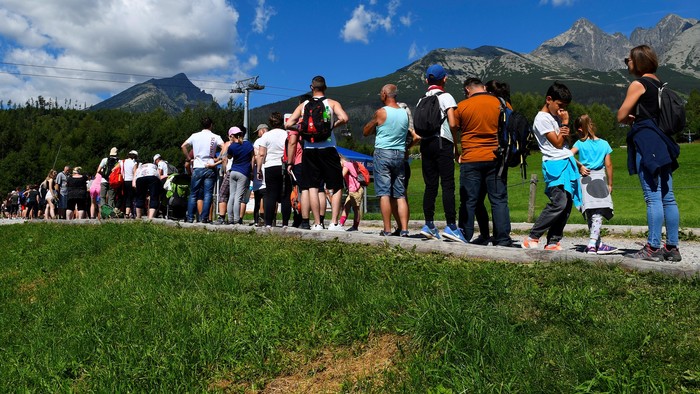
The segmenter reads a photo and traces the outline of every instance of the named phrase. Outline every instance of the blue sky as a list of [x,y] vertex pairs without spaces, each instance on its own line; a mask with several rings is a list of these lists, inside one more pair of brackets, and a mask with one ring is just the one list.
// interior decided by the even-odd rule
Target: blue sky
[[494,45],[521,52],[530,52],[543,42],[564,32],[579,18],[587,18],[607,33],[619,32],[628,36],[635,27],[651,27],[671,12],[686,18],[700,18],[700,3],[696,0],[498,0],[484,1],[352,0],[345,1],[233,0],[59,0],[1,0],[0,5],[0,100],[22,103],[39,95],[59,101],[91,105],[150,78],[170,77],[183,71],[197,86],[214,95],[221,104],[228,102],[234,81],[257,75],[265,90],[251,92],[250,105],[254,107],[298,95],[307,90],[311,77],[324,74],[330,86],[344,85],[388,74],[413,62],[432,49]]

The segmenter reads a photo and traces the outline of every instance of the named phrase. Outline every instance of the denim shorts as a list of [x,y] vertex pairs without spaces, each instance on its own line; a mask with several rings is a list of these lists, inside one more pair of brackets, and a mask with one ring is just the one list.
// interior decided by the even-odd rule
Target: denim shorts
[[404,198],[406,193],[404,178],[405,178],[404,159],[405,155],[403,151],[398,150],[380,149],[375,149],[374,154],[374,172],[375,196],[389,196],[393,198]]

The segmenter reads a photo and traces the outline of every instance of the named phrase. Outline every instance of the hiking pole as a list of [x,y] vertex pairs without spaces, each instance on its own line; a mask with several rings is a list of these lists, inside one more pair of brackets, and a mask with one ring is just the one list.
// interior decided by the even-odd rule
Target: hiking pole
[[56,155],[55,158],[54,162],[51,168],[54,169],[55,169],[55,165],[62,146],[62,144],[59,144],[59,147]]

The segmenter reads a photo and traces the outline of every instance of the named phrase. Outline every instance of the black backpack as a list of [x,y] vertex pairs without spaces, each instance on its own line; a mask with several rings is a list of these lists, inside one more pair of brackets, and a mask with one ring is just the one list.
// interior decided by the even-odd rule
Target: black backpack
[[496,97],[500,100],[500,110],[498,132],[498,139],[499,145],[495,153],[500,164],[498,174],[500,177],[506,167],[521,166],[521,175],[525,180],[527,163],[526,159],[530,152],[529,146],[532,144],[532,131],[531,124],[523,114],[508,107],[504,99],[500,97]]
[[438,96],[445,92],[438,92],[433,95],[427,95],[419,99],[413,115],[413,120],[415,132],[423,138],[429,138],[435,136],[439,136],[442,125],[446,117],[441,110]]
[[312,142],[322,142],[330,138],[332,131],[331,117],[329,111],[327,111],[324,101],[327,98],[323,97],[315,97],[311,99],[306,103],[299,131],[300,135],[304,140]]
[[666,135],[671,136],[682,131],[686,125],[685,101],[678,96],[674,91],[667,87],[668,83],[662,83],[652,78],[647,77],[643,77],[652,82],[657,87],[658,91],[659,112],[658,117],[652,116],[650,112],[640,104],[637,108],[643,110],[648,117],[655,119],[657,125]]
[[119,160],[116,156],[111,156],[107,158],[107,162],[105,166],[105,167],[102,168],[102,172],[103,178],[109,179],[109,176],[115,166]]

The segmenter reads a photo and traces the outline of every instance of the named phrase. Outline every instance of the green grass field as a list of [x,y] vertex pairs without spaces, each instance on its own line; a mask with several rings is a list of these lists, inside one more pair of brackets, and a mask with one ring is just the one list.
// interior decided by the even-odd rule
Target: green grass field
[[[263,392],[397,392],[420,393],[503,392],[695,392],[700,391],[700,280],[683,280],[582,263],[521,265],[469,261],[436,254],[417,254],[407,250],[312,241],[250,233],[215,233],[139,223],[71,226],[46,223],[2,226],[3,254],[0,277],[0,392]],[[377,366],[369,372],[358,372],[357,363]]]
[[[638,177],[629,175],[627,169],[627,153],[625,148],[615,148],[612,155],[614,172],[613,200],[615,207],[615,216],[608,224],[631,225],[646,225],[646,208]],[[679,160],[680,167],[674,174],[674,188],[681,215],[681,228],[700,228],[700,199],[694,193],[700,193],[700,144],[682,144]],[[527,222],[530,174],[537,174],[539,181],[537,187],[535,216],[539,214],[548,201],[544,191],[544,186],[541,168],[541,154],[535,151],[528,159],[527,181],[522,179],[518,168],[511,169],[509,173],[509,204],[512,222]],[[411,212],[411,219],[423,219],[422,200],[424,188],[420,160],[414,160],[411,165],[412,173],[409,188],[409,201]],[[439,194],[436,203],[436,220],[444,220],[444,213],[441,198]],[[585,223],[582,216],[574,210],[569,220],[570,223]],[[455,163],[455,179],[459,188],[459,168]],[[370,213],[365,217],[373,219],[381,219],[379,213]],[[369,186],[369,196],[374,194],[373,185]]]

